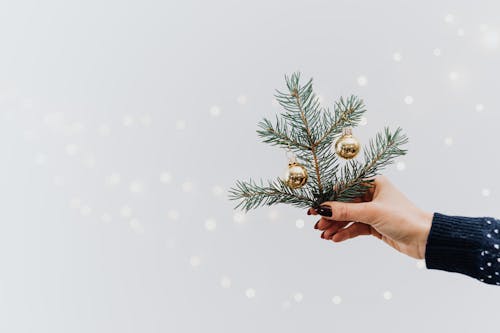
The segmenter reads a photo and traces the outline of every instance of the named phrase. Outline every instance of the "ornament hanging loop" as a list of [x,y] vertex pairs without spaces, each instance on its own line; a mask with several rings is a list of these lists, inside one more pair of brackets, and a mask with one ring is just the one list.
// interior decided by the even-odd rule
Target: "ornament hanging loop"
[[345,127],[344,129],[343,127],[342,134],[345,135],[352,135],[352,127]]
[[290,146],[288,143],[288,149],[287,147],[286,152],[285,154],[289,162],[289,164],[294,163],[296,163],[296,156],[292,151]]

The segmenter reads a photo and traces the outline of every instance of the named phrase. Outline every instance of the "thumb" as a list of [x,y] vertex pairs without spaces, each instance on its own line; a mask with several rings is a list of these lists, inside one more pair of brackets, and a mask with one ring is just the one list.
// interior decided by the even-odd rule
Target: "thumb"
[[371,224],[375,222],[377,215],[377,210],[373,202],[349,203],[345,202],[331,201],[326,201],[328,202],[323,202],[317,210],[318,213],[328,219],[339,221],[353,221]]

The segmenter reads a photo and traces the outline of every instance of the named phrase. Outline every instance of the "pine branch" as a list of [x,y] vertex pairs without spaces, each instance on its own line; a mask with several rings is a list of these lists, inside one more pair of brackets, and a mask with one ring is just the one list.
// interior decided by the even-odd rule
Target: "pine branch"
[[342,171],[341,179],[335,184],[338,184],[334,196],[331,200],[345,201],[349,201],[363,194],[370,187],[374,177],[377,175],[377,170],[381,169],[386,166],[392,163],[394,158],[405,154],[408,151],[400,148],[401,145],[408,143],[408,138],[402,133],[402,129],[398,127],[393,134],[387,126],[382,133],[377,133],[375,140],[370,140],[368,146],[364,148],[364,166],[360,167],[358,162],[354,160],[349,162]]
[[251,180],[247,182],[237,181],[236,187],[229,190],[231,200],[241,200],[235,208],[235,209],[240,207],[245,211],[264,205],[268,205],[268,206],[279,203],[284,203],[291,204],[300,208],[306,208],[311,206],[314,200],[307,191],[300,189],[293,190],[285,184],[283,180],[277,177],[274,181],[268,181],[269,185],[265,187],[261,179],[259,184]]
[[372,186],[373,178],[381,169],[391,163],[393,159],[407,152],[399,147],[408,141],[399,127],[393,134],[387,127],[364,147],[364,164],[355,159],[347,161],[341,169],[337,155],[331,151],[331,145],[344,128],[357,126],[366,110],[363,101],[354,95],[346,99],[341,97],[334,105],[333,112],[320,106],[319,98],[313,92],[311,79],[304,85],[300,85],[300,73],[295,73],[285,77],[287,92],[277,91],[275,97],[284,110],[279,119],[277,115],[275,124],[264,118],[258,125],[257,135],[266,143],[283,148],[289,148],[297,156],[297,162],[303,165],[310,176],[306,184],[301,189],[290,189],[282,179],[278,178],[266,186],[262,183],[237,181],[236,186],[230,190],[230,200],[242,200],[235,208],[241,207],[247,211],[262,205],[270,205],[278,203],[287,203],[299,207],[315,207],[327,200],[349,201],[364,194],[368,188]]

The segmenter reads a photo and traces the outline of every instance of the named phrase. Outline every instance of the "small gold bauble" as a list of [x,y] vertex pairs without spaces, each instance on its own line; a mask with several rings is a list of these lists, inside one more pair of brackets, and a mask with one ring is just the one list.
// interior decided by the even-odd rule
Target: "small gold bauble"
[[306,169],[301,165],[295,162],[290,162],[292,163],[289,163],[287,171],[285,177],[285,181],[288,186],[293,189],[296,189],[301,187],[305,185],[306,182],[308,177]]
[[358,140],[353,136],[350,129],[345,129],[342,136],[336,141],[335,146],[336,154],[345,159],[351,159],[355,157],[359,153],[360,149],[360,145]]

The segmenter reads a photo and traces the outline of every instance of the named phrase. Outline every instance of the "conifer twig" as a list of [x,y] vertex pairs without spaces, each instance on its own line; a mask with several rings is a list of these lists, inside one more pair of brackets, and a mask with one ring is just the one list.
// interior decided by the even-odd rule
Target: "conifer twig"
[[349,201],[364,194],[371,185],[374,176],[397,157],[407,153],[401,146],[409,141],[399,127],[392,133],[387,126],[364,147],[364,162],[360,163],[357,159],[348,160],[342,168],[337,155],[331,151],[331,145],[345,127],[357,126],[366,110],[363,101],[354,95],[345,99],[341,97],[334,105],[333,112],[320,106],[319,98],[312,91],[312,79],[300,86],[300,73],[293,73],[290,77],[285,76],[288,92],[277,91],[275,96],[278,102],[285,110],[273,125],[267,118],[258,123],[257,135],[266,143],[292,150],[296,155],[297,161],[305,167],[310,177],[305,185],[298,189],[291,189],[282,178],[277,178],[264,185],[262,180],[258,183],[251,180],[247,182],[239,181],[229,190],[229,200],[241,200],[234,209],[241,208],[246,211],[265,205],[271,205],[279,203],[286,203],[302,208],[319,206],[322,202],[330,200]]

